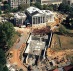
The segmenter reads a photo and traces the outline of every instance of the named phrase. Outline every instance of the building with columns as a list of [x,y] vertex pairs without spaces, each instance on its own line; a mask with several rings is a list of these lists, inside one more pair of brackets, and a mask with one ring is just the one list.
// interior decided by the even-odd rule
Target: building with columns
[[52,12],[48,10],[41,10],[35,7],[31,7],[27,8],[25,13],[26,13],[28,19],[30,24],[32,25],[37,24],[42,24],[48,22],[53,22],[54,20],[54,16],[53,12]]

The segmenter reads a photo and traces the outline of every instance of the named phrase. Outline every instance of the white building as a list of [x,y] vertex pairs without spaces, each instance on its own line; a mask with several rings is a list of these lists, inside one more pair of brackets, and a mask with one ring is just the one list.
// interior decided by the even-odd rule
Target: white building
[[14,23],[19,26],[23,25],[23,24],[26,19],[26,15],[23,13],[17,12],[19,13],[15,13],[14,18]]
[[26,13],[28,19],[30,24],[32,25],[37,24],[42,24],[48,22],[54,22],[54,16],[53,12],[52,12],[48,10],[41,10],[35,7],[30,7],[28,8],[27,8],[25,13]]
[[41,3],[41,5],[45,5],[43,4],[47,5],[54,4],[58,4],[62,3],[62,0],[38,0],[36,1]]
[[26,4],[30,5],[30,0],[8,0],[9,3],[11,8],[16,8],[21,4]]

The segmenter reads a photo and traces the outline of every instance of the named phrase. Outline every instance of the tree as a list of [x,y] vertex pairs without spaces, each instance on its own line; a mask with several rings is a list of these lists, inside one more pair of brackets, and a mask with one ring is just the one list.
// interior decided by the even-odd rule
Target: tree
[[43,8],[45,10],[49,9],[48,8],[48,5],[45,5],[44,3]]
[[33,5],[40,9],[43,9],[43,6],[38,2],[37,2]]
[[0,64],[0,71],[3,71],[3,66],[4,65]]
[[66,35],[70,34],[70,31],[67,29],[62,25],[60,25],[59,30],[60,33]]
[[[9,46],[13,45],[9,43],[13,42],[12,41],[12,37],[14,36],[15,32],[13,25],[14,24],[12,24],[8,22],[3,22],[5,23],[1,23],[0,26],[0,38],[1,42],[0,40],[0,45],[2,48],[6,46],[6,45]],[[10,47],[8,47],[8,48],[9,48]]]
[[20,4],[18,8],[18,9],[23,11],[24,10],[29,7],[29,4]]
[[4,22],[2,26],[3,26],[2,30],[5,31],[7,39],[8,40],[10,40],[12,38],[15,31],[12,23],[8,22]]
[[0,0],[1,3],[3,1],[1,0]]
[[68,13],[69,13],[71,8],[70,7],[69,5],[65,5],[65,12]]
[[0,48],[0,71],[9,71],[6,65],[6,59],[4,51]]
[[3,71],[9,71],[6,65],[3,69]]
[[57,11],[58,9],[58,5],[55,4],[55,5],[52,4],[48,6],[47,9]]
[[7,13],[11,11],[11,9],[9,5],[10,4],[4,4],[5,13]]
[[0,64],[5,65],[6,64],[6,60],[4,52],[0,47]]
[[15,12],[19,11],[18,10],[18,8],[14,8],[10,11]]
[[69,24],[70,20],[69,21],[70,17],[68,17],[70,16],[66,17],[66,24]]
[[68,28],[73,28],[73,12],[71,12],[68,16],[67,18],[66,16],[65,24],[66,24]]
[[65,10],[65,4],[61,3],[58,8],[58,10],[64,12]]
[[69,15],[69,16],[72,20],[73,16],[73,9],[72,11]]
[[7,2],[9,1],[4,0],[6,1],[3,1],[3,3],[4,5],[9,3]]
[[66,4],[61,3],[58,8],[59,11],[69,14],[73,11],[72,7]]
[[48,6],[48,9],[52,11],[53,11],[53,7],[52,6]]
[[56,11],[58,10],[58,5],[56,4],[54,5],[53,6],[53,10]]
[[2,13],[0,9],[0,11],[0,16]]

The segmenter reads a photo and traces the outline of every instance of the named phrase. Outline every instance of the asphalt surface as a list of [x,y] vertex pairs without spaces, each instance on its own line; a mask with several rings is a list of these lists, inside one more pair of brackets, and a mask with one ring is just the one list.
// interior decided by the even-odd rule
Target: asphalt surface
[[19,40],[19,41],[14,47],[17,49],[19,49],[24,42],[25,44],[29,36],[29,34],[25,35],[26,34],[22,34],[22,35]]

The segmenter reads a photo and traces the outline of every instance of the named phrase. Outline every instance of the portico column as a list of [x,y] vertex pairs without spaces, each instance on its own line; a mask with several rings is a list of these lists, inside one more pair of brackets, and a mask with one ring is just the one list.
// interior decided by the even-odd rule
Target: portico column
[[33,23],[33,16],[32,18],[32,25]]
[[36,23],[36,16],[35,18],[35,25]]
[[40,24],[41,22],[41,16],[40,18]]
[[37,25],[38,23],[38,16],[37,18]]
[[51,20],[51,14],[50,16],[50,22]]
[[46,17],[45,15],[44,22],[46,22]]
[[37,16],[36,18],[36,25],[37,23]]
[[36,18],[36,25],[37,23],[37,16]]
[[42,17],[42,24],[43,22],[43,15]]

